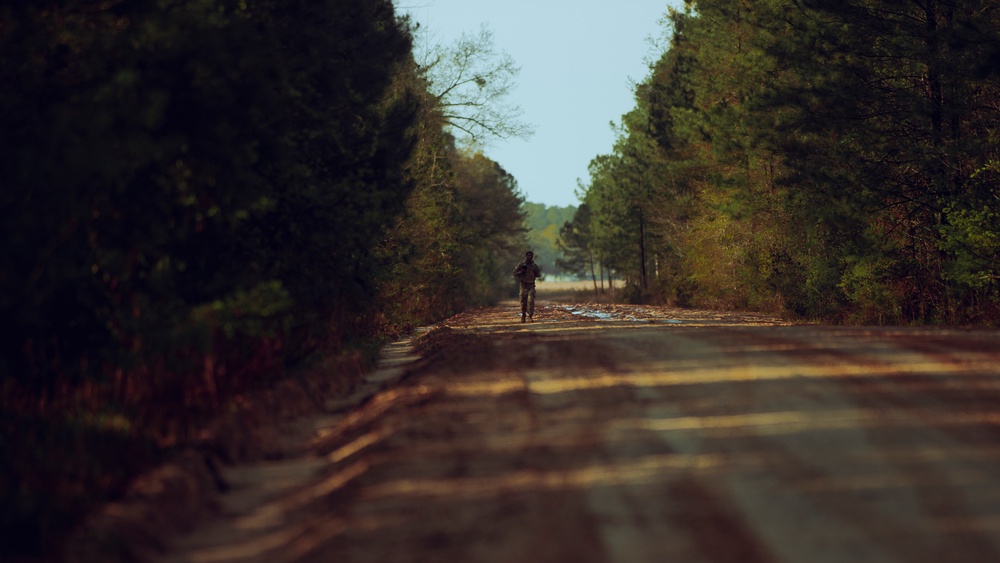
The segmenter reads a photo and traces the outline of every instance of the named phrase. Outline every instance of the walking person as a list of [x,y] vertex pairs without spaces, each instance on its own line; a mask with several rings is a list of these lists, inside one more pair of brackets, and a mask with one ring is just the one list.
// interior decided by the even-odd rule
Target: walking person
[[516,267],[513,274],[519,280],[520,284],[521,322],[526,322],[526,317],[533,322],[534,305],[536,296],[535,281],[542,278],[540,267],[534,261],[534,256],[532,251],[528,251],[525,256],[525,260]]

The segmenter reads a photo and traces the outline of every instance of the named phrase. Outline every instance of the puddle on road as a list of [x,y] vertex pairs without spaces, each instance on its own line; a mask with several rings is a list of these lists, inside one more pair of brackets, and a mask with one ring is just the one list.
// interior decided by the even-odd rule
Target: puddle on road
[[595,308],[583,306],[574,306],[570,305],[557,307],[560,309],[577,316],[602,320],[620,320],[636,322],[661,322],[669,324],[683,324],[684,321],[673,318],[661,318],[647,310],[642,308],[636,308],[624,311],[619,309],[603,310]]
[[718,311],[698,309],[683,309],[672,307],[653,305],[606,304],[563,304],[555,307],[559,310],[571,314],[576,317],[589,320],[627,322],[692,327],[717,326],[788,326],[796,324],[790,321],[762,314],[739,311]]

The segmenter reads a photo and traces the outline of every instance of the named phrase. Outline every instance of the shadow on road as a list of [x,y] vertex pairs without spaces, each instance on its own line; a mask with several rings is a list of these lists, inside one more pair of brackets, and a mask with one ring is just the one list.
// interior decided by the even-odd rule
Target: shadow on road
[[1000,450],[997,446],[1000,398],[1000,337],[993,332],[787,326],[775,319],[620,306],[583,309],[607,314],[592,316],[549,300],[540,302],[536,323],[520,324],[516,303],[455,316],[425,338],[421,358],[409,366],[406,379],[316,432],[307,460],[289,461],[285,475],[313,472],[307,481],[282,490],[281,471],[259,479],[275,485],[252,503],[227,507],[228,515],[177,544],[168,561],[773,561],[1000,561]]

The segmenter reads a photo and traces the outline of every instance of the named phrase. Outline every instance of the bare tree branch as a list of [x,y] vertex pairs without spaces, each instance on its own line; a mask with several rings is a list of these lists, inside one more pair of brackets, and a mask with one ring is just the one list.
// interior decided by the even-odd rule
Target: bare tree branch
[[431,93],[437,100],[449,125],[469,137],[472,142],[482,144],[488,138],[526,138],[533,134],[532,126],[524,122],[522,108],[506,101],[516,87],[516,78],[521,69],[507,52],[496,50],[492,33],[484,24],[476,35],[464,34],[450,46],[434,45],[419,51],[417,56],[419,67]]

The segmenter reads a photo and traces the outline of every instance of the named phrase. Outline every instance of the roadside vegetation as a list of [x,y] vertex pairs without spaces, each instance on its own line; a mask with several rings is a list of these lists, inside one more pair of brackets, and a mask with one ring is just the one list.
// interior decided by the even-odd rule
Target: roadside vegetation
[[423,52],[440,63],[417,65],[410,22],[398,16],[389,0],[251,1],[181,0],[174,2],[0,2],[0,202],[0,316],[3,328],[0,349],[0,552],[13,557],[45,557],[90,507],[121,494],[131,477],[195,438],[208,421],[235,408],[248,392],[264,389],[318,360],[335,365],[340,357],[370,360],[378,342],[407,329],[504,296],[511,292],[509,270],[524,248],[523,200],[514,178],[475,148],[484,136],[528,135],[516,108],[496,105],[513,86],[517,71],[484,32]]
[[567,254],[581,271],[615,270],[628,281],[630,299],[705,307],[756,310],[845,323],[906,323],[997,324],[1000,319],[1000,13],[995,2],[855,0],[837,2],[766,0],[751,3],[726,0],[701,0],[666,15],[664,47],[652,59],[649,76],[635,87],[636,107],[621,119],[613,152],[593,158],[578,211],[561,238]]
[[515,178],[482,152],[487,139],[529,136],[531,129],[505,98],[516,85],[517,68],[484,28],[449,45],[422,45],[389,0],[210,0],[74,2],[0,0],[0,327],[0,554],[43,559],[91,506],[120,496],[131,478],[196,438],[210,420],[239,408],[242,400],[311,366],[370,363],[379,343],[410,328],[513,295],[510,271],[529,244],[550,256],[546,272],[575,274],[601,288],[607,278],[624,279],[626,300],[754,310],[852,323],[999,323],[1000,298],[1000,9],[988,0],[700,1],[666,15],[664,45],[636,90],[636,107],[622,118],[614,150],[593,160],[576,209],[526,205]]
[[537,203],[527,202],[523,205],[526,213],[525,225],[527,229],[527,247],[534,252],[536,259],[542,266],[547,280],[551,281],[559,279],[574,279],[579,276],[576,271],[564,267],[566,258],[559,244],[560,230],[566,222],[570,221],[576,212],[576,206],[549,206]]

